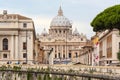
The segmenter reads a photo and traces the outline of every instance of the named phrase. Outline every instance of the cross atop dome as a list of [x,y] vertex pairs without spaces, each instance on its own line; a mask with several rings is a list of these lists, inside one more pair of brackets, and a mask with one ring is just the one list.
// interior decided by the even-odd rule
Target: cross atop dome
[[58,11],[58,16],[63,16],[63,12],[61,8],[61,5]]

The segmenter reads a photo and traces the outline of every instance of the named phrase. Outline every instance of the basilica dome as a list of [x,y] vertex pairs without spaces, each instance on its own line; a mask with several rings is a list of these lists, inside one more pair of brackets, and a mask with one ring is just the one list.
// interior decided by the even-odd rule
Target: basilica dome
[[59,27],[58,26],[62,27],[67,26],[65,27],[72,26],[69,20],[63,15],[63,12],[60,6],[60,9],[58,11],[58,15],[52,19],[50,26],[53,26],[51,27],[55,26]]

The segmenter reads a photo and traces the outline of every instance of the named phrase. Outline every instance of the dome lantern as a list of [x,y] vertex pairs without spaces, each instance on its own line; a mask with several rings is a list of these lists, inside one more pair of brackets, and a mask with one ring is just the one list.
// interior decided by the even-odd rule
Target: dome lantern
[[63,16],[63,12],[61,8],[61,5],[58,11],[58,16]]

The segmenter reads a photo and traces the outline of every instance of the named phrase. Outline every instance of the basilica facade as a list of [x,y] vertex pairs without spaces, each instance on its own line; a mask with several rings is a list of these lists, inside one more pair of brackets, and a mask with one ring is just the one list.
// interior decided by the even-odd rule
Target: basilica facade
[[6,63],[10,64],[8,63],[26,63],[30,64],[33,63],[35,57],[34,48],[35,35],[35,31],[34,24],[32,19],[18,14],[8,14],[6,10],[4,10],[2,15],[1,13],[0,16],[0,64]]
[[[86,44],[87,40],[86,35],[85,35],[82,33],[80,34],[77,29],[77,27],[73,32],[72,29],[72,24],[69,20],[69,19],[64,16],[61,7],[60,7],[58,11],[58,15],[53,18],[51,22],[49,32],[45,31],[47,30],[45,28],[42,33],[39,35],[36,36],[39,38],[39,39],[41,43],[40,44],[41,48],[42,46],[44,50],[44,63],[49,63],[47,62],[51,60],[52,59],[54,63],[54,64],[59,63],[77,62],[79,62],[80,58],[79,60],[79,56],[81,53],[81,48]],[[52,53],[50,53],[50,50],[52,50]]]

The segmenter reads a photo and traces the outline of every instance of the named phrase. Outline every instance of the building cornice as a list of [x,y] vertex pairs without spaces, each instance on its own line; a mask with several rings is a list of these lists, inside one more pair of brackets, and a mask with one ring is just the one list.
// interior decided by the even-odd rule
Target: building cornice
[[29,31],[33,31],[35,29],[27,29],[29,28],[25,29],[15,28],[0,28],[0,31],[17,31],[15,30],[20,31],[27,31],[25,30]]
[[115,31],[119,31],[116,29],[114,29],[105,33],[104,34],[104,35],[99,38],[99,41],[106,37],[107,35],[111,34]]

